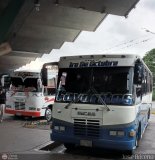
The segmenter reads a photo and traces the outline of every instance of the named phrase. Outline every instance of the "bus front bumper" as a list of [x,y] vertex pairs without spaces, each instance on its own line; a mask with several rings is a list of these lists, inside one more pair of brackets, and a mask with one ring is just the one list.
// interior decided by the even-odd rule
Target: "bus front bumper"
[[39,117],[41,116],[40,112],[36,111],[31,111],[19,110],[7,109],[6,107],[5,111],[5,113],[10,114],[11,114],[19,116],[26,116]]
[[120,141],[104,139],[91,139],[81,138],[71,137],[69,136],[56,134],[56,135],[51,133],[51,139],[54,141],[56,141],[64,143],[69,143],[74,144],[79,146],[94,147],[94,148],[96,147],[108,149],[121,150],[130,150],[134,149],[135,145],[135,141],[134,140],[122,141],[124,140]]
[[[76,132],[76,129],[74,129],[74,124],[68,123],[54,119],[52,125],[52,127],[51,140],[63,143],[71,143],[76,145],[92,147],[96,147],[108,149],[125,150],[131,150],[135,149],[135,148],[136,131],[135,133],[136,128],[135,123],[133,122],[130,124],[125,125],[121,126],[116,126],[116,125],[107,127],[103,126],[100,126],[99,134],[97,136],[95,135],[96,134],[92,135],[88,133],[91,130],[87,130],[87,126],[84,131],[82,127],[81,130],[81,132]],[[125,133],[122,135],[114,135],[114,132],[117,131],[120,133]],[[130,131],[134,131],[133,132],[135,135],[130,136]],[[82,133],[81,135],[77,135],[78,133]],[[96,133],[97,132],[93,132],[91,133]]]

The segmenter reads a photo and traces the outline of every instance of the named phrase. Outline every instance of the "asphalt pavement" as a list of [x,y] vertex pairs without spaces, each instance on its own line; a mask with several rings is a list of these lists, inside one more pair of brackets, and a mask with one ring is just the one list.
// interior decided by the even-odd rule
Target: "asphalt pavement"
[[[14,117],[13,116],[5,115],[4,120],[1,124],[0,122],[0,153],[25,153],[31,151],[40,146],[49,142],[50,140],[50,129],[46,127],[47,128],[29,127],[25,127],[25,123],[29,123],[32,121],[30,120],[18,119],[14,119]],[[34,122],[34,119],[33,120]]]

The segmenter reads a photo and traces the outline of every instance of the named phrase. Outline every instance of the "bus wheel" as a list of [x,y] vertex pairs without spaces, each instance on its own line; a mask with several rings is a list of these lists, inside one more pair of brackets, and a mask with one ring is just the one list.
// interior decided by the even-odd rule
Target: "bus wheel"
[[49,123],[52,119],[52,108],[48,107],[47,107],[45,111],[45,118]]
[[71,150],[75,148],[75,144],[69,143],[64,143],[64,147],[65,146],[67,150]]
[[135,144],[135,148],[139,147],[140,139],[138,137],[138,132],[136,135]]
[[150,110],[149,108],[148,115],[148,121],[150,118]]
[[136,134],[135,140],[134,144],[135,142],[134,146],[135,145],[133,149],[127,151],[128,156],[129,155],[133,155],[135,153],[135,149],[139,146],[139,143],[138,134]]
[[136,135],[137,147],[139,146],[141,138],[142,138],[141,129],[141,124],[139,124],[138,130]]

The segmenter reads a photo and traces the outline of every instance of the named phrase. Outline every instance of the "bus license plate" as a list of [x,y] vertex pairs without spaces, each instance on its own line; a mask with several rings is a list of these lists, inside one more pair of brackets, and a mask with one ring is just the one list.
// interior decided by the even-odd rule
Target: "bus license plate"
[[92,141],[88,140],[80,140],[80,146],[91,147],[92,147]]

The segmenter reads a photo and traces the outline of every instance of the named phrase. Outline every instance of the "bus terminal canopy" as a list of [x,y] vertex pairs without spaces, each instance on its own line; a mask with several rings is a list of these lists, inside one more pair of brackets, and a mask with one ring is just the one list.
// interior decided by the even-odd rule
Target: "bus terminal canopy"
[[0,0],[0,56],[0,73],[9,72],[22,66],[41,56],[45,53],[50,53],[52,49],[58,49],[62,46],[64,42],[73,42],[77,37],[82,30],[89,31],[95,31],[99,25],[105,18],[109,14],[128,17],[127,16],[129,13],[135,6],[139,0],[84,0],[86,1],[78,0]]

